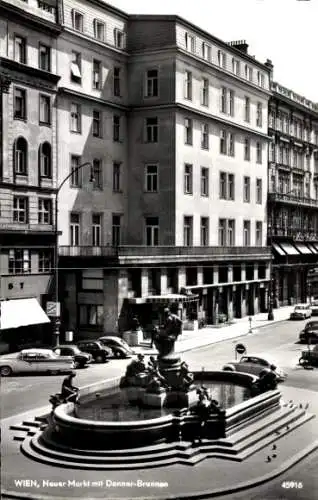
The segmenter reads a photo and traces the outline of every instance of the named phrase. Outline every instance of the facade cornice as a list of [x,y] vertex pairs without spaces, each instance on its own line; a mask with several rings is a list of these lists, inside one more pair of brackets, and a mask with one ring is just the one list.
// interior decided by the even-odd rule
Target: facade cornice
[[63,95],[70,95],[70,96],[82,99],[99,104],[105,106],[126,112],[129,110],[129,107],[124,105],[119,104],[114,102],[103,99],[87,94],[70,89],[66,87],[61,87],[58,89],[58,93]]
[[56,188],[51,187],[47,187],[36,185],[25,184],[21,185],[16,183],[3,181],[0,181],[0,189],[9,189],[13,191],[21,191],[25,192],[29,191],[38,192],[44,194],[56,194]]
[[58,75],[42,70],[38,68],[32,67],[4,57],[0,57],[0,67],[18,73],[22,75],[27,75],[33,78],[34,85],[39,80],[50,82],[52,85],[56,86],[61,77]]
[[96,6],[103,10],[113,14],[126,20],[126,22],[129,18],[129,14],[115,7],[108,3],[107,4],[104,2],[100,0],[86,0],[87,2]]
[[96,46],[97,47],[106,51],[114,57],[114,52],[117,56],[121,56],[122,58],[126,58],[130,55],[127,51],[121,50],[112,45],[105,43],[107,42],[102,42],[96,39],[78,31],[74,30],[69,27],[64,27],[63,38],[68,40],[74,42],[74,38],[79,41],[80,44],[85,48],[87,48],[87,41],[92,45],[92,49],[96,50]]
[[[53,23],[39,16],[37,16],[28,12],[22,8],[19,8],[11,4],[6,3],[2,1],[0,3],[0,14],[7,18],[14,19],[15,22],[23,24],[27,24],[28,27],[31,28],[48,33],[56,37],[60,34],[63,29],[62,26],[56,23]],[[23,6],[23,2],[21,2],[21,6]]]
[[318,110],[316,111],[305,106],[287,97],[282,95],[282,94],[276,92],[272,92],[272,102],[274,105],[278,103],[278,104],[281,103],[290,109],[295,110],[300,113],[300,114],[309,116],[314,119],[318,121]]

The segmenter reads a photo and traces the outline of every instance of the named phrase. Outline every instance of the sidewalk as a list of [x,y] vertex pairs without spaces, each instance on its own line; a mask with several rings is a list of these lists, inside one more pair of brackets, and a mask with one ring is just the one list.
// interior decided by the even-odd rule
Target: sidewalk
[[[253,316],[251,324],[252,332],[250,330],[249,316],[235,319],[231,325],[219,326],[209,326],[197,331],[183,331],[182,336],[175,342],[175,351],[180,353],[184,352],[216,343],[226,340],[242,337],[256,331],[261,328],[289,319],[290,313],[294,310],[294,306],[286,306],[274,310],[274,321],[268,321],[267,317],[269,313],[260,313]],[[133,347],[134,353],[141,353],[148,355],[157,354],[156,348],[150,348],[150,341],[146,340],[139,346]]]

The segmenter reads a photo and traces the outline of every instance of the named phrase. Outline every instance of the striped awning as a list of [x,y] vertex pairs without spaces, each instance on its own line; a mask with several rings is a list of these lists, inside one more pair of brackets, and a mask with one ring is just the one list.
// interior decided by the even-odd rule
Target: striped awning
[[155,303],[158,304],[168,305],[172,303],[185,303],[194,302],[199,300],[199,295],[195,294],[184,295],[180,294],[168,294],[166,295],[153,295],[144,297],[140,297],[130,298],[128,302],[136,304]]

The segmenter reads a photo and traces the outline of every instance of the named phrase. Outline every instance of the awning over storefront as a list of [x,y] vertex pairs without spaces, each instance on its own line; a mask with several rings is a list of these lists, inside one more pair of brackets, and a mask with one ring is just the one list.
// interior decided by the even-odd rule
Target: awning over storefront
[[16,328],[24,326],[48,323],[50,322],[50,320],[38,302],[36,298],[31,298],[27,299],[4,300],[0,302],[1,309],[0,320],[0,330]]
[[297,249],[302,254],[311,254],[313,253],[311,249],[309,249],[309,248],[306,244],[302,243],[294,243],[294,244]]
[[137,304],[153,303],[170,305],[168,304],[175,302],[179,302],[184,303],[197,301],[199,298],[199,296],[195,294],[184,295],[180,294],[168,294],[166,295],[155,295],[143,297],[131,298],[129,300],[130,303]]
[[284,251],[287,255],[299,255],[300,252],[295,248],[292,244],[284,242],[285,243],[280,243],[279,245]]
[[272,246],[276,252],[280,255],[285,256],[286,254],[283,250],[278,244],[274,243],[273,242]]
[[309,244],[309,242],[307,245],[311,251],[315,254],[317,254],[318,252],[314,245],[313,244]]

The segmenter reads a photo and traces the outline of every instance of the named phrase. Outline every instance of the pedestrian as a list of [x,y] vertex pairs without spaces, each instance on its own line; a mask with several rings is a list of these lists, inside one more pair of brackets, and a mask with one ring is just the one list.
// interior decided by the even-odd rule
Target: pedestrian
[[78,403],[79,393],[79,389],[73,385],[73,380],[76,375],[76,372],[72,371],[63,381],[61,391],[61,398],[65,403],[68,402]]

